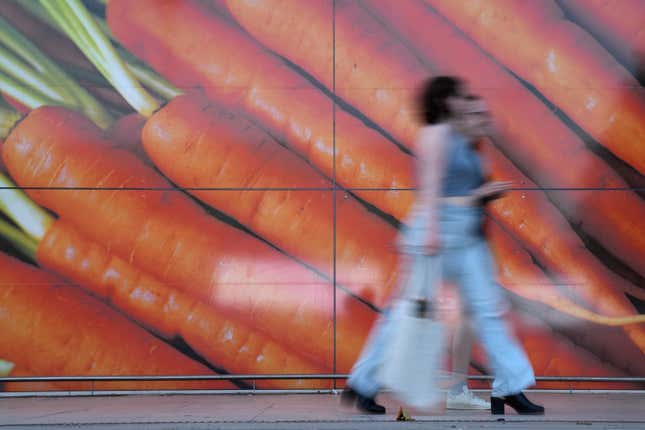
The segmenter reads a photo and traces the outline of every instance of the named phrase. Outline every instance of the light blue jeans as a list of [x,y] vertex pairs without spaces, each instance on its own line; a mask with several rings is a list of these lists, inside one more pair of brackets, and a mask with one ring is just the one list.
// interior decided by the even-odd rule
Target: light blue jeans
[[[492,396],[503,396],[517,393],[535,383],[534,373],[526,355],[509,331],[502,317],[507,307],[502,288],[496,283],[495,265],[489,249],[480,231],[483,212],[479,207],[444,206],[440,209],[441,267],[443,278],[456,282],[466,310],[472,318],[476,333],[487,355],[494,378],[492,389]],[[377,321],[360,355],[351,372],[348,383],[354,390],[367,397],[374,397],[380,389],[378,373],[384,351],[395,330],[388,317],[390,311],[386,310]],[[432,257],[419,253],[411,255],[405,286],[414,285],[433,278],[428,272],[433,270]],[[434,282],[426,282],[423,294],[432,298]],[[417,235],[423,233],[404,228],[403,235]]]

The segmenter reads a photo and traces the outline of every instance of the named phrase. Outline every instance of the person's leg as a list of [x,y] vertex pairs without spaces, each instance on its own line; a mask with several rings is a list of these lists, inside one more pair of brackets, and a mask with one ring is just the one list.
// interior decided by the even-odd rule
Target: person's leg
[[455,379],[455,383],[451,389],[454,394],[458,394],[463,392],[464,388],[467,388],[467,377],[471,354],[475,338],[475,334],[470,317],[462,314],[461,318],[455,330],[452,341],[452,372]]
[[475,333],[470,316],[462,311],[462,316],[453,336],[452,347],[452,372],[455,382],[450,388],[446,401],[446,405],[447,409],[490,409],[490,402],[476,396],[468,389],[467,382],[467,378],[471,355],[472,350],[475,338]]
[[353,367],[347,382],[347,384],[341,395],[341,402],[346,406],[352,406],[355,404],[359,410],[369,413],[382,414],[386,412],[385,407],[376,403],[374,399],[380,388],[377,371],[380,365],[383,352],[384,343],[389,335],[390,327],[387,309],[377,320],[359,357]]
[[[375,324],[361,353],[353,367],[347,382],[352,389],[363,396],[371,398],[376,396],[380,388],[380,384],[378,372],[381,365],[388,340],[396,335],[396,325],[392,324],[391,309],[387,309],[380,317]],[[403,290],[401,294],[405,296],[409,294],[417,294],[414,290],[427,283],[427,265],[428,257],[423,255],[413,255],[404,257],[409,259],[404,270],[402,281]]]
[[[395,323],[397,317],[392,315],[397,309],[387,309],[376,322],[358,359],[352,368],[347,384],[350,388],[361,396],[372,399],[377,395],[380,389],[379,373],[388,341],[396,334],[397,327]],[[401,279],[402,290],[399,294],[404,297],[431,297],[436,275],[439,268],[436,261],[425,255],[411,255],[405,257],[404,272]]]
[[380,384],[378,380],[378,372],[387,340],[391,336],[392,328],[391,320],[388,317],[389,309],[384,311],[375,323],[357,361],[355,363],[350,373],[347,383],[355,391],[363,396],[372,398],[376,396],[380,388]]
[[495,281],[494,263],[486,242],[482,239],[473,242],[463,247],[449,250],[449,263],[459,285],[465,304],[470,310],[476,332],[488,356],[494,377],[492,396],[501,397],[518,393],[535,383],[535,379],[531,365],[523,350],[511,334],[505,322],[502,318],[506,305],[501,288]]

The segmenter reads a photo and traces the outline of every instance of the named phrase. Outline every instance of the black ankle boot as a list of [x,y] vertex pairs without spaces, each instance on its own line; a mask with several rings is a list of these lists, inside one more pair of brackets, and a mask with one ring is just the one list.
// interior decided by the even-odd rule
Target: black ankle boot
[[519,414],[544,414],[544,407],[533,403],[521,392],[519,393],[502,397],[491,397],[491,414],[504,415],[504,406],[507,405],[511,407]]
[[374,398],[366,397],[359,394],[357,397],[357,402],[356,404],[358,409],[364,412],[375,414],[385,414],[386,410],[384,406],[380,405],[375,402]]
[[351,406],[355,404],[357,408],[361,411],[368,413],[375,414],[385,414],[386,410],[382,405],[377,404],[374,400],[374,398],[363,396],[348,386],[343,391],[341,395],[341,403],[346,406]]

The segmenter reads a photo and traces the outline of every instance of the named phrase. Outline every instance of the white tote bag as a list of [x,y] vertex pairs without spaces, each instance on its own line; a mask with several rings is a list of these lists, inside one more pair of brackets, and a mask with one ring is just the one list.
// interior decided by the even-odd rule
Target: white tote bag
[[[439,320],[431,300],[421,295],[424,285],[405,285],[400,297],[395,300],[390,311],[393,325],[392,338],[387,340],[380,372],[380,381],[383,387],[390,390],[397,399],[406,405],[418,409],[430,409],[443,400],[441,389],[441,380],[444,356],[445,334],[443,323]],[[429,257],[429,267],[430,275],[412,282],[432,282],[436,284],[428,289],[434,291],[438,285],[441,264],[438,256]]]

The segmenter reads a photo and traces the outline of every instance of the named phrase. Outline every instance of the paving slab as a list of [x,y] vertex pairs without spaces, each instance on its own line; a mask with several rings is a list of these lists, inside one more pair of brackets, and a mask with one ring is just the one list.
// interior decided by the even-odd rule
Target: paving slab
[[533,392],[529,398],[546,406],[547,412],[544,416],[521,416],[508,411],[504,417],[493,416],[487,411],[454,411],[439,407],[431,412],[410,411],[415,421],[397,422],[393,419],[400,405],[386,394],[378,399],[388,408],[388,414],[379,416],[363,414],[353,409],[346,409],[339,404],[339,396],[334,394],[221,394],[178,395],[76,396],[50,397],[0,397],[0,430],[35,428],[138,429],[325,429],[344,429],[425,428],[459,430],[502,428],[506,430],[535,429],[553,430],[558,429],[645,429],[645,393],[563,393]]

